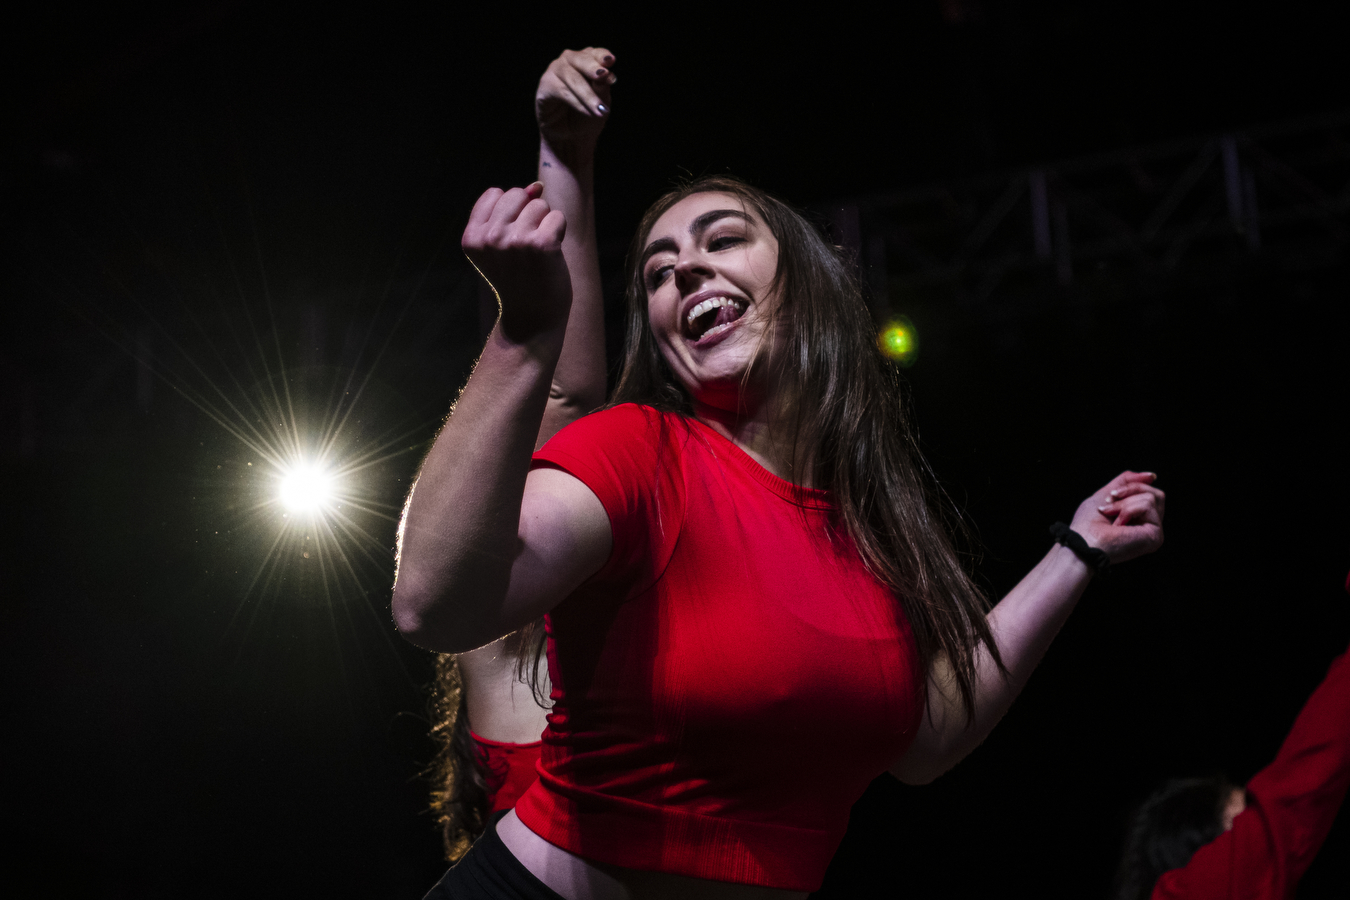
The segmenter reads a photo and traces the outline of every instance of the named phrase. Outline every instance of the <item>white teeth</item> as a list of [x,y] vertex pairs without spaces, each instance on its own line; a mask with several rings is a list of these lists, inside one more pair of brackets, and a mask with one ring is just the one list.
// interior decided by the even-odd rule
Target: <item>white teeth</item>
[[734,307],[738,309],[744,307],[741,302],[729,297],[719,296],[698,303],[687,315],[687,323],[692,325],[696,318],[714,309],[726,306]]

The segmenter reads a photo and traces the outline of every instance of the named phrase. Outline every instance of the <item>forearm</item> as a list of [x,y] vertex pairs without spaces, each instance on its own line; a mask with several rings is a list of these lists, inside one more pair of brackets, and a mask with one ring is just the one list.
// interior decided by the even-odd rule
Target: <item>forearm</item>
[[605,356],[603,296],[596,235],[593,188],[593,151],[558,152],[541,138],[538,177],[544,186],[544,197],[552,208],[562,210],[569,223],[561,248],[572,280],[573,299],[562,352],[554,374],[548,405],[537,441],[539,446],[568,422],[600,406],[605,399]]
[[1000,671],[986,645],[978,647],[974,714],[968,721],[950,668],[941,660],[934,668],[928,687],[928,708],[913,746],[893,772],[903,780],[919,784],[929,781],[951,768],[979,745],[1007,712],[1071,613],[1091,577],[1091,570],[1070,550],[1057,544],[988,615],[988,622],[1007,672]]
[[989,612],[988,621],[1008,674],[997,673],[986,647],[979,648],[989,664],[982,671],[977,717],[981,718],[994,717],[989,727],[1002,716],[1025,684],[1075,607],[1092,576],[1092,570],[1069,548],[1056,544],[1037,565]]
[[447,423],[433,444],[405,508],[399,536],[399,559],[393,598],[393,613],[400,632],[412,642],[431,649],[459,651],[483,644],[502,635],[502,607],[519,543],[519,524],[525,481],[563,339],[562,326],[539,334],[526,343],[514,343],[502,335],[500,322],[493,331]]

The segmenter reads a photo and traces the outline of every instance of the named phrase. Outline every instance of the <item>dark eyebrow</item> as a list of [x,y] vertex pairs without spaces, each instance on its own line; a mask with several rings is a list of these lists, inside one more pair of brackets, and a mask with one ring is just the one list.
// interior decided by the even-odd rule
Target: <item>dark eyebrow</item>
[[699,216],[691,224],[689,231],[691,235],[697,237],[719,219],[727,217],[736,217],[751,223],[751,217],[743,211],[732,209],[720,209],[710,211]]
[[678,249],[676,244],[671,238],[663,238],[655,241],[648,245],[642,255],[639,267],[639,271],[645,270],[645,267],[650,258],[657,253],[665,251],[675,252]]
[[[720,209],[707,212],[697,217],[690,225],[689,233],[696,238],[715,222],[726,217],[737,217],[749,223],[753,222],[752,217],[743,211],[732,209]],[[677,246],[671,238],[663,238],[652,242],[643,252],[639,266],[640,271],[644,269],[649,259],[657,253],[669,250],[673,251],[677,250]]]

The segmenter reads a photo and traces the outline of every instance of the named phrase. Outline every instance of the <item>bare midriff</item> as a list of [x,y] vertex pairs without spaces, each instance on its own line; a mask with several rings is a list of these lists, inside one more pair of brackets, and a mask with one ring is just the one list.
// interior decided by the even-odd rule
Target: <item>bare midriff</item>
[[567,900],[804,900],[808,893],[694,878],[666,873],[642,871],[595,863],[582,858],[546,841],[531,830],[511,810],[497,823],[497,832],[503,843],[534,876]]

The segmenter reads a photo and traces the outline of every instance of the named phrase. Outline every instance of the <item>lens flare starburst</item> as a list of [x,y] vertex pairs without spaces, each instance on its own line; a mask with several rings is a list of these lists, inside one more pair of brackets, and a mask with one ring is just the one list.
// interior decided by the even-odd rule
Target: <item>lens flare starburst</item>
[[[73,191],[30,225],[55,249],[31,258],[35,293],[116,349],[97,365],[71,366],[71,377],[88,377],[77,408],[95,411],[94,398],[113,398],[133,379],[125,401],[100,400],[98,421],[145,442],[144,464],[170,486],[151,499],[166,511],[159,523],[165,546],[146,549],[146,560],[162,558],[165,603],[191,611],[190,621],[246,667],[265,659],[332,659],[352,698],[376,681],[351,667],[366,667],[370,645],[387,647],[394,668],[404,669],[406,649],[396,640],[388,608],[399,515],[417,462],[444,420],[446,396],[423,386],[461,383],[479,347],[462,338],[451,310],[477,308],[479,275],[456,260],[447,264],[440,254],[442,224],[425,234],[411,225],[401,239],[376,234],[356,238],[369,252],[316,257],[314,263],[295,258],[289,223],[285,243],[272,240],[273,223],[259,217],[247,191],[219,193],[192,173],[212,171],[208,157],[175,166],[150,166],[180,203],[128,205],[116,198],[137,195],[134,179],[118,189],[96,190],[112,198],[108,206],[84,208],[94,195]],[[84,328],[70,330],[72,354],[85,354]],[[224,184],[249,183],[247,168],[230,169]]]
[[323,464],[299,461],[285,469],[279,474],[278,497],[285,508],[293,513],[315,516],[334,506],[337,499],[339,486],[331,472]]

